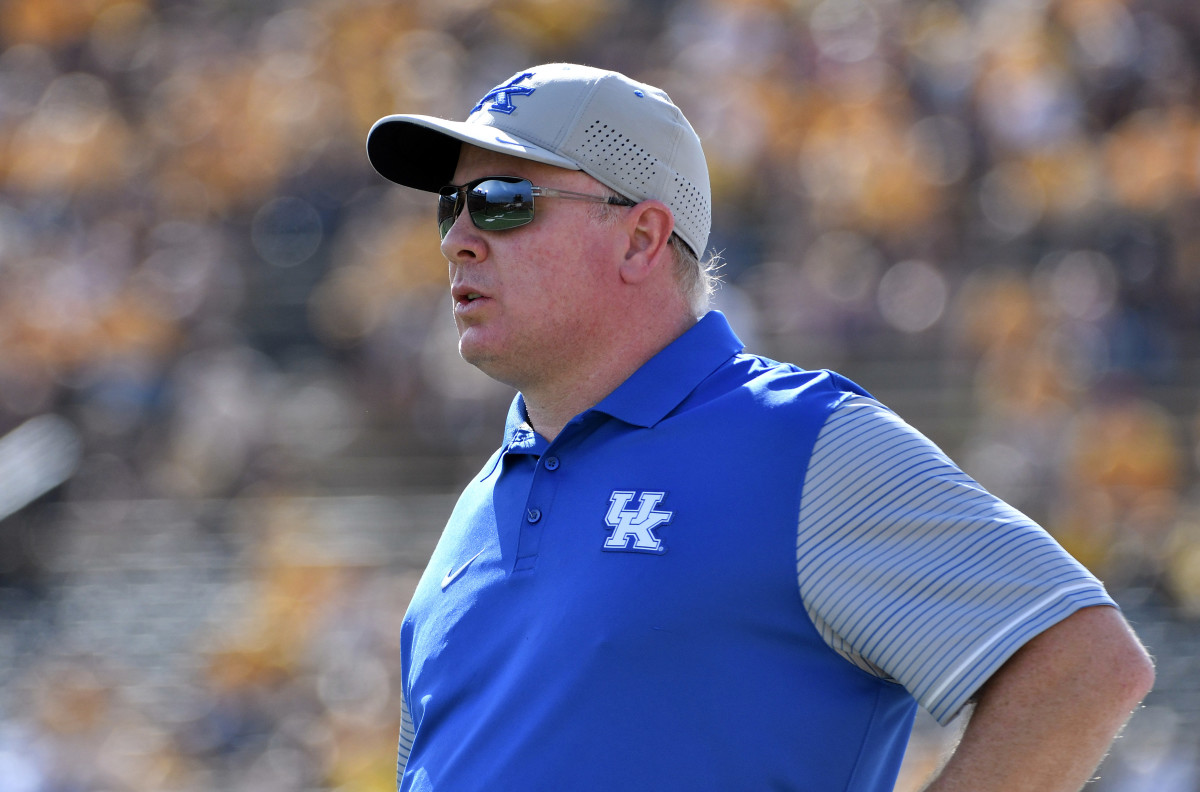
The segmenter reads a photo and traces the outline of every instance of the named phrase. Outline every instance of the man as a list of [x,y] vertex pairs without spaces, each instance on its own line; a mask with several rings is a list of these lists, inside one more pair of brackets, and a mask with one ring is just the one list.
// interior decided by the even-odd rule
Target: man
[[1100,584],[1036,525],[967,478],[937,448],[856,385],[829,371],[809,371],[748,355],[719,312],[704,312],[708,275],[701,263],[710,227],[709,180],[699,138],[666,93],[620,75],[576,65],[552,64],[524,70],[486,94],[463,123],[402,114],[377,121],[366,143],[373,166],[391,181],[440,194],[438,216],[463,358],[517,390],[501,447],[464,490],[418,587],[402,627],[404,716],[398,784],[402,790],[892,790],[918,703],[944,723],[976,701],[962,741],[929,790],[1076,790],[1087,781],[1114,736],[1153,683],[1152,664]]

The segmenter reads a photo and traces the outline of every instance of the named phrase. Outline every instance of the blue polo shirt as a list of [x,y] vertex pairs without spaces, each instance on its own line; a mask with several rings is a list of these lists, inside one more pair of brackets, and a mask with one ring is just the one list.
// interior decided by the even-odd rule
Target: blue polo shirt
[[647,363],[598,405],[574,418],[551,443],[528,427],[520,395],[511,408],[502,446],[464,490],[415,593],[402,627],[404,722],[400,754],[400,790],[416,790],[892,790],[918,702],[946,723],[990,674],[1028,639],[1083,606],[1112,604],[1100,584],[1040,528],[969,479],[934,446],[853,383],[829,371],[808,371],[745,353],[722,315],[714,311]]

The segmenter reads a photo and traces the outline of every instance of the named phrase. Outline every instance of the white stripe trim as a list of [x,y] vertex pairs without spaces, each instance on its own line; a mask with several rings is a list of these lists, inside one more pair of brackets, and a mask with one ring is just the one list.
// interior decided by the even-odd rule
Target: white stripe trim
[[412,745],[415,738],[415,730],[409,709],[404,696],[401,696],[401,727],[397,750],[397,769],[396,773],[397,789],[399,787],[410,756]]
[[1013,652],[1000,650],[1029,640],[1048,619],[1091,604],[1111,604],[1100,582],[1025,514],[986,492],[935,445],[887,408],[863,398],[837,406],[818,435],[806,473],[796,541],[796,571],[803,606],[825,643],[858,668],[904,685],[924,708],[942,721],[941,711],[956,711],[972,690],[963,689],[993,672]]
[[1059,600],[1076,591],[1096,589],[1092,583],[1077,583],[1079,584],[1055,591],[1032,604],[1012,618],[1002,628],[995,631],[990,638],[965,657],[959,665],[949,673],[939,686],[928,693],[924,698],[931,703],[936,701],[949,687],[960,679],[971,667],[976,660],[998,642],[1012,633],[1017,626],[1055,600]]

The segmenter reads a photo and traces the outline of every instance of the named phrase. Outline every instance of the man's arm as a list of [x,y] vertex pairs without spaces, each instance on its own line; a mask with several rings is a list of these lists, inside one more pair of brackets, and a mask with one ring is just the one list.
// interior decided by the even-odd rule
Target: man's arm
[[956,750],[926,792],[1024,792],[1078,792],[1091,777],[1120,729],[1153,685],[1153,663],[1116,608],[1099,606],[1084,608],[1034,638],[1002,665],[981,689],[974,711]]

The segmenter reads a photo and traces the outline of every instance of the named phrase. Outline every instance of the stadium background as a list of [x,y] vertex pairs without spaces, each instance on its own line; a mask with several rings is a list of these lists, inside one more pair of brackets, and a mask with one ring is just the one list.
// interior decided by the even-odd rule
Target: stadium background
[[[310,0],[3,0],[0,24],[0,792],[199,790],[389,790],[398,715],[396,632],[405,603],[457,488],[496,444],[510,393],[457,360],[429,199],[385,184],[367,166],[363,137],[375,118],[403,109],[459,117],[492,85],[522,67],[559,58],[619,69],[666,89],[691,117],[707,147],[716,202],[712,245],[726,260],[718,303],[753,349],[812,368],[837,367],[889,402],[992,489],[1035,516],[1108,583],[1159,660],[1159,686],[1104,766],[1098,790],[1181,792],[1200,789],[1200,487],[1200,5],[1172,0]],[[954,735],[919,720],[900,790],[912,789]]]

